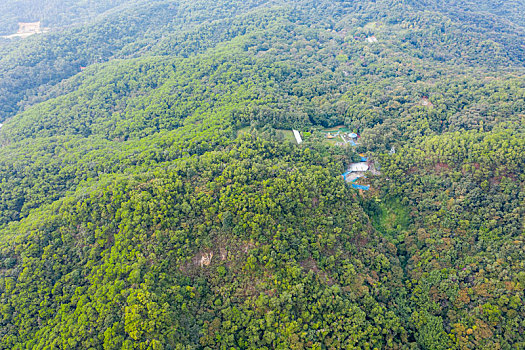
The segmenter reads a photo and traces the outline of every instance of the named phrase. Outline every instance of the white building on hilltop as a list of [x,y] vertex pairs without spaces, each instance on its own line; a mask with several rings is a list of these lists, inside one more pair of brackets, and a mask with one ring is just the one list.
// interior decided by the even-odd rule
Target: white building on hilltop
[[18,23],[19,27],[18,34],[26,34],[41,33],[41,23],[39,20],[38,22],[34,22],[28,23],[20,22]]
[[364,162],[360,162],[358,163],[354,163],[350,164],[349,169],[348,167],[348,172],[365,172],[369,170],[369,166],[368,163]]

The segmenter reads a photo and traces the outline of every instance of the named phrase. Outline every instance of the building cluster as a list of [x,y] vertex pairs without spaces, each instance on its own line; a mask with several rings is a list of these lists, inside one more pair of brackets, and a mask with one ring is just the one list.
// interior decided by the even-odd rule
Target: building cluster
[[17,34],[32,34],[41,33],[42,29],[41,28],[41,22],[39,21],[37,22],[32,22],[28,23],[20,22],[18,23],[19,27]]
[[359,137],[360,136],[355,133],[351,132],[352,133],[347,133],[339,131],[338,132],[331,134],[333,133],[327,133],[326,137],[329,139],[334,139],[338,137],[342,138],[342,142],[337,142],[336,145],[341,146],[345,146],[343,145],[349,144],[353,146],[357,146],[357,141]]
[[2,37],[5,38],[10,39],[15,38],[26,38],[32,35],[37,34],[46,33],[47,29],[43,28],[40,21],[36,22],[19,22],[18,25],[19,27],[17,33],[10,35]]

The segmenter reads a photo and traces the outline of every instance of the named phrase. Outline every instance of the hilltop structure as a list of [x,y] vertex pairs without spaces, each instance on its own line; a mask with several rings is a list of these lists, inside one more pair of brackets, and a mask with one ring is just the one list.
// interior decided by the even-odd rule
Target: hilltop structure
[[19,22],[18,24],[19,28],[17,34],[33,34],[40,33],[42,32],[41,27],[41,22],[39,21],[37,22],[32,22],[28,23],[24,22]]
[[352,163],[348,168],[348,172],[365,172],[369,170],[369,166],[367,162],[361,162],[357,163]]
[[18,24],[19,28],[17,32],[17,33],[11,35],[5,36],[2,37],[4,38],[10,39],[15,38],[26,38],[32,35],[37,34],[46,33],[47,29],[43,28],[40,21],[36,22],[19,22]]

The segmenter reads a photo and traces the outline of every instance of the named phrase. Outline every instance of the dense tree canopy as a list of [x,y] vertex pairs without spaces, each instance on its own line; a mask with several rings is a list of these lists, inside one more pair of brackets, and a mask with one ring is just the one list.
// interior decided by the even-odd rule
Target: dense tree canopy
[[[465,1],[321,1],[317,0],[271,1],[59,1],[49,2],[5,2],[0,7],[0,31],[13,26],[13,9],[20,8],[19,16],[51,16],[54,10],[63,16],[48,24],[53,30],[24,39],[0,39],[0,247],[0,349],[352,349],[519,349],[525,347],[525,233],[525,40],[522,2],[483,1],[475,6]],[[371,186],[369,191],[357,191],[340,178],[350,163],[360,160],[364,152],[374,170],[358,181]],[[331,143],[323,132],[337,126],[360,134],[357,147]],[[305,143],[295,144],[291,129],[301,130]]]

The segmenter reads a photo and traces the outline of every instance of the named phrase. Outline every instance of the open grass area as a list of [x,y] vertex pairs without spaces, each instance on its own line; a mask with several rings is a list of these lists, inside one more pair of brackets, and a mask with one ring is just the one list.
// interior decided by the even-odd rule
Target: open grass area
[[282,132],[285,140],[296,143],[296,141],[292,131],[291,130],[283,129],[276,129],[277,134],[278,133]]
[[335,138],[331,139],[326,138],[323,138],[323,143],[333,146],[335,146],[339,141],[339,143],[342,142],[342,138],[339,136]]
[[[287,141],[291,142],[296,143],[295,137],[294,136],[292,130],[286,129],[277,129],[275,130],[278,135],[282,133],[283,139],[283,141]],[[237,135],[238,137],[243,134],[249,134],[252,127],[248,126],[243,128],[242,128],[237,131]]]
[[389,237],[394,240],[400,240],[403,232],[408,229],[410,222],[410,216],[409,209],[397,200],[390,200],[374,204],[375,208],[369,214],[373,224],[378,231],[382,233],[387,237]]

